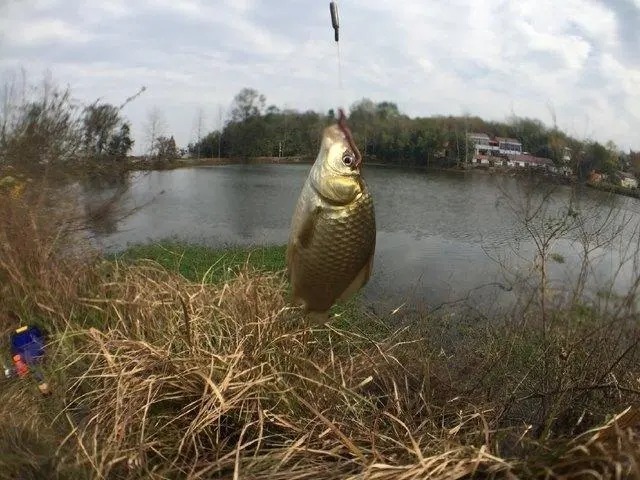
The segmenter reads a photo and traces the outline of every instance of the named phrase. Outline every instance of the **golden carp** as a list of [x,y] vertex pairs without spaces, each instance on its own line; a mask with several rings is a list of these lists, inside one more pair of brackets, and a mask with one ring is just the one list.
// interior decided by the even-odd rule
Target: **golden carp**
[[328,127],[324,130],[318,155],[303,186],[293,215],[286,257],[288,274],[292,289],[293,302],[302,305],[309,318],[315,323],[328,322],[328,310],[338,301],[347,300],[366,284],[371,274],[376,240],[376,227],[373,200],[360,171],[361,156],[346,125],[345,115],[341,109],[338,123]]

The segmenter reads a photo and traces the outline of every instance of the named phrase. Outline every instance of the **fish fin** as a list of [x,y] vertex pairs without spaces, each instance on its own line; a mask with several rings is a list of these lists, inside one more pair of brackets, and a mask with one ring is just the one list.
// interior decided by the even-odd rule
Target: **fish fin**
[[320,206],[316,206],[316,207],[312,209],[306,217],[299,230],[296,239],[299,245],[304,248],[307,248],[310,244],[314,234],[317,221],[321,208]]
[[306,318],[312,326],[321,326],[329,321],[329,310],[323,312],[313,311],[308,311],[306,314]]
[[345,301],[352,297],[355,293],[367,283],[371,275],[373,264],[373,260],[374,256],[373,251],[371,255],[367,262],[352,281],[349,285],[337,299],[339,301]]

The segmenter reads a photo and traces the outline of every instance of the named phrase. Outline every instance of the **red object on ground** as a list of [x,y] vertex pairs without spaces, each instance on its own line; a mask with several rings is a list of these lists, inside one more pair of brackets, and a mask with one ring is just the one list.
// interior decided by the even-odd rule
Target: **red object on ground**
[[28,374],[29,370],[29,369],[28,365],[24,362],[21,356],[22,355],[17,354],[13,356],[13,361],[15,366],[16,372],[19,377],[24,377]]

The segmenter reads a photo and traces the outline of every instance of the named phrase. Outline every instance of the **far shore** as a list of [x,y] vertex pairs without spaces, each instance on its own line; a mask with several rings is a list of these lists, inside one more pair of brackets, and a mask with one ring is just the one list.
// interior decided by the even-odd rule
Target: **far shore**
[[[135,171],[166,170],[205,166],[246,165],[289,165],[293,164],[312,165],[316,157],[306,156],[291,156],[289,157],[257,157],[241,158],[237,157],[217,158],[183,158],[162,162],[157,162],[136,158],[131,158],[128,164],[128,169]],[[458,173],[463,174],[495,174],[516,176],[538,174],[542,172],[521,169],[507,169],[496,167],[477,166],[464,168],[459,166],[423,165],[416,165],[366,160],[362,163],[366,166],[381,168]],[[555,183],[573,183],[575,180],[555,175],[544,174],[545,176]]]
[[[542,172],[537,170],[480,166],[467,167],[451,166],[428,166],[387,163],[376,161],[367,161],[365,165],[381,168],[444,172],[464,174],[523,176],[537,175],[544,176],[550,183],[559,184],[583,184],[591,188],[636,198],[640,198],[640,190],[627,188],[617,185],[578,180],[575,176],[570,177]],[[183,158],[161,163],[136,159],[131,160],[129,169],[134,171],[167,170],[182,168],[205,166],[243,165],[283,165],[298,164],[309,165],[313,164],[315,158],[310,156],[295,156],[291,157],[211,158]]]

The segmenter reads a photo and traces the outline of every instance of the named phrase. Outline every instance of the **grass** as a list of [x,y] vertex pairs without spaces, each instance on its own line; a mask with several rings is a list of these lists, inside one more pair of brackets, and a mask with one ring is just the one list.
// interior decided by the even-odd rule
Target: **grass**
[[337,321],[320,328],[308,329],[298,310],[288,306],[282,247],[221,251],[175,243],[137,246],[108,259],[78,246],[68,226],[72,206],[55,199],[65,210],[57,216],[28,191],[18,198],[4,197],[0,207],[0,330],[5,334],[17,325],[9,313],[17,313],[23,322],[43,324],[50,334],[46,370],[54,395],[42,398],[29,380],[4,381],[0,395],[0,478],[173,479],[219,478],[288,479],[593,478],[628,478],[640,476],[639,418],[640,332],[637,323],[608,318],[589,308],[553,312],[543,338],[535,311],[522,318],[466,326],[455,338],[449,334],[460,323],[453,317],[424,316],[401,328],[392,328],[388,319],[369,316],[353,303],[336,307]]
[[[109,257],[112,261],[141,265],[151,263],[156,264],[171,272],[177,272],[188,280],[203,283],[224,283],[232,280],[241,272],[248,268],[257,272],[283,274],[286,267],[285,263],[286,245],[278,245],[251,247],[233,247],[218,249],[202,245],[168,241],[161,241],[153,243],[131,246],[123,251]],[[330,310],[334,318],[333,324],[338,327],[361,333],[365,331],[371,336],[377,338],[389,334],[390,330],[383,322],[362,311],[357,294],[350,300],[336,305]],[[289,294],[289,286],[284,285],[284,296]]]
[[228,280],[234,276],[240,268],[247,265],[261,271],[279,272],[285,269],[285,256],[286,246],[264,246],[253,248],[244,248],[240,247],[220,249],[214,249],[200,245],[193,245],[177,242],[165,241],[151,244],[147,244],[132,246],[112,257],[118,261],[133,262],[143,260],[150,260],[169,270],[176,271],[189,280],[197,282],[212,283]]

